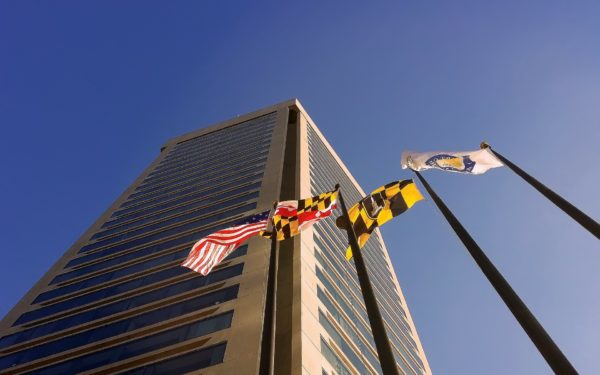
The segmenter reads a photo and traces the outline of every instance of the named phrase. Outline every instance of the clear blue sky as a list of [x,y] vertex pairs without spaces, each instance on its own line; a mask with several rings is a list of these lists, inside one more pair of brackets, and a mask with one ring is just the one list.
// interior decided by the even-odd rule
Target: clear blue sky
[[[293,97],[298,97],[366,191],[394,179],[412,177],[398,165],[401,150],[471,149],[483,139],[595,218],[600,220],[600,167],[600,6],[598,2],[513,1],[479,2],[332,2],[114,1],[5,1],[0,2],[0,210],[0,286],[0,316],[4,315],[37,280],[158,154],[160,145],[168,138]],[[425,176],[465,225],[581,373],[600,373],[600,245],[595,239],[507,169],[496,169],[482,176],[464,176],[432,171]],[[438,374],[548,374],[549,369],[429,199],[382,229],[433,371]]]

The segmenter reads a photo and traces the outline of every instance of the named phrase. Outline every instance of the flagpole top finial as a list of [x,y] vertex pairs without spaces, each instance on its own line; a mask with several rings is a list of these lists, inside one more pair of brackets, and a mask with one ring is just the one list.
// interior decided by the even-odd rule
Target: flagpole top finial
[[480,144],[480,148],[482,149],[486,149],[491,148],[489,144],[490,143],[485,142],[487,141],[482,141]]

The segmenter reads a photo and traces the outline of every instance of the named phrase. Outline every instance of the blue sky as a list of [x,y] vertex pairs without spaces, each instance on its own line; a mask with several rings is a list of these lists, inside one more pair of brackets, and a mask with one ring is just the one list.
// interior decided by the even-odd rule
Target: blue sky
[[[4,315],[32,285],[141,172],[155,158],[165,139],[297,96],[361,184],[368,191],[393,179],[413,177],[398,165],[401,150],[460,150],[476,148],[483,139],[597,220],[600,216],[598,195],[600,147],[600,6],[597,2],[512,1],[492,2],[316,2],[128,1],[6,1],[0,2],[0,157],[2,167],[0,233],[0,315]],[[476,177],[429,171],[424,174],[581,373],[599,373],[600,305],[600,247],[597,240],[504,167]],[[383,233],[434,373],[440,374],[547,374],[551,371],[429,199],[382,228]]]

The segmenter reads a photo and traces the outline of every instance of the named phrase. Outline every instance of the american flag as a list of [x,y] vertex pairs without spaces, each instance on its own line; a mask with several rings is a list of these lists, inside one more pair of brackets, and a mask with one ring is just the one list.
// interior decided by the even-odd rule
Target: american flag
[[199,273],[206,275],[226,257],[242,244],[244,241],[266,229],[270,211],[266,211],[244,219],[233,226],[225,229],[220,230],[205,237],[194,244],[187,258],[181,265]]

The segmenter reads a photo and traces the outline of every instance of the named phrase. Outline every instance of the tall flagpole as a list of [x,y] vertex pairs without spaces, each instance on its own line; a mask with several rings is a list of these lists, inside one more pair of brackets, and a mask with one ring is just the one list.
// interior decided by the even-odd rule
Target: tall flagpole
[[576,374],[578,373],[524,303],[466,230],[418,171],[413,170],[437,206],[456,233],[473,258],[494,288],[545,359],[548,364],[556,374]]
[[358,242],[356,236],[349,218],[348,213],[339,184],[334,188],[337,190],[343,216],[345,221],[349,244],[352,250],[355,265],[358,278],[365,304],[381,367],[384,375],[398,375],[397,367],[381,315],[376,300]]
[[600,239],[600,224],[584,213],[576,207],[540,182],[499,153],[491,148],[491,146],[485,142],[481,142],[481,149],[487,149],[490,151],[508,167],[532,186],[543,195],[560,208],[573,219],[590,232],[591,234]]
[[[276,233],[273,228],[272,231],[267,286],[261,344],[261,349],[259,375],[274,375],[274,370],[275,333],[276,293],[277,255],[277,244]],[[277,202],[273,202],[273,213],[277,206]]]

